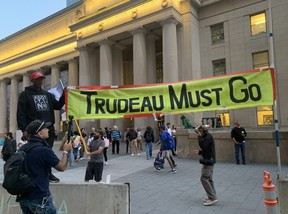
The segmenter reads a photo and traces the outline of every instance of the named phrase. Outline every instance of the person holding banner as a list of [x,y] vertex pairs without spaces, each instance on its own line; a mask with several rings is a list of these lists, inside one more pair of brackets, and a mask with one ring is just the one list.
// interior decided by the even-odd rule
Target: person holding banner
[[[49,136],[46,140],[52,150],[54,142],[55,136],[55,130],[54,126],[55,120],[54,110],[61,110],[65,103],[65,94],[64,92],[58,101],[54,95],[42,89],[43,82],[46,77],[40,72],[32,72],[31,79],[32,85],[25,88],[25,89],[20,95],[18,100],[17,111],[17,121],[19,129],[22,131],[24,137],[28,136],[26,128],[30,123],[36,119],[46,122],[50,122],[52,124],[48,127],[49,131]],[[50,182],[55,183],[59,182],[60,180],[52,174],[50,170],[49,179]]]
[[89,180],[94,180],[99,183],[102,179],[103,165],[103,150],[105,146],[104,137],[104,132],[102,131],[97,131],[95,134],[94,139],[90,144],[88,148],[88,152],[87,155],[90,156],[90,159],[86,168],[85,178],[85,182],[89,182]]

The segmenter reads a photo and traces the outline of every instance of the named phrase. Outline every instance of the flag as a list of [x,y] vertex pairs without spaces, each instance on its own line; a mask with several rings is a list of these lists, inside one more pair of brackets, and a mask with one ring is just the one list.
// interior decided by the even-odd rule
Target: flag
[[60,98],[62,94],[64,89],[63,86],[62,82],[63,81],[59,80],[58,84],[47,91],[50,93],[54,95],[56,100],[59,101]]

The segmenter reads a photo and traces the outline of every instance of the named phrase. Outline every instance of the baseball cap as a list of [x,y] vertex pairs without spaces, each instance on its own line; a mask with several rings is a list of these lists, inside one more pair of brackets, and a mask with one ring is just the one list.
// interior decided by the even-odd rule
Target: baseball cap
[[45,128],[47,128],[53,124],[50,122],[46,122],[46,123],[43,121],[39,120],[35,120],[33,121],[27,126],[26,130],[28,134],[33,135],[37,134],[40,131]]
[[34,80],[40,78],[44,78],[45,80],[45,76],[40,72],[33,72],[31,76],[31,80]]
[[165,130],[166,130],[166,128],[163,124],[160,128],[160,129]]

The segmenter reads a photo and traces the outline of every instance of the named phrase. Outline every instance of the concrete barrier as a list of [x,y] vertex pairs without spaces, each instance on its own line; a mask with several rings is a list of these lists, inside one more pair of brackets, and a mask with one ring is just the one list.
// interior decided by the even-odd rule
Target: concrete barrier
[[[56,206],[58,214],[118,214],[130,214],[130,184],[118,184],[114,183],[106,184],[84,183],[75,184],[61,183],[56,184],[50,184],[50,188],[52,196]],[[21,214],[22,212],[19,203],[15,202],[16,198],[15,196],[10,197],[6,190],[2,186],[1,182],[1,188],[0,192],[1,196],[0,203],[0,214]]]
[[283,214],[288,214],[288,178],[280,180],[279,179],[277,183],[278,185],[279,202],[280,204],[280,213]]

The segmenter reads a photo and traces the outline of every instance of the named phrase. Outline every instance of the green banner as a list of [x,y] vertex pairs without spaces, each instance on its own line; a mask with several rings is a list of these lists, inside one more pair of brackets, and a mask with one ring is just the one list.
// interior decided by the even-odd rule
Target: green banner
[[274,69],[268,69],[263,71],[256,70],[194,81],[187,81],[172,83],[137,85],[113,87],[109,86],[89,86],[69,87],[66,93],[66,107],[67,115],[73,115],[75,119],[85,119],[118,118],[131,117],[150,116],[154,113],[171,114],[180,114],[190,112],[196,112],[226,109],[234,109],[268,105],[273,105],[274,97]]

